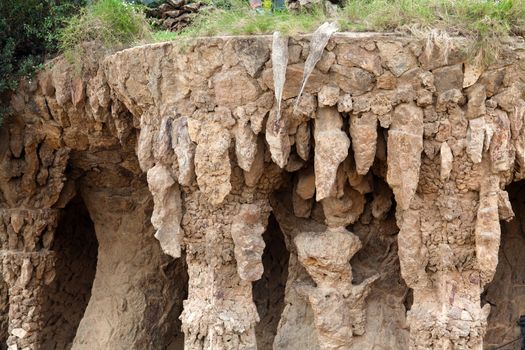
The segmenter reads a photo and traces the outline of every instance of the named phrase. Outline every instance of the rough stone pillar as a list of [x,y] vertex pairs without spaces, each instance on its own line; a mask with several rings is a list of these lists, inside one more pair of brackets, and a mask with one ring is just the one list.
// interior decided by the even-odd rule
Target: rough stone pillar
[[73,343],[72,349],[86,350],[97,349],[167,349],[166,341],[173,337],[176,323],[174,312],[179,298],[178,290],[186,285],[185,279],[176,279],[166,273],[164,269],[170,260],[161,250],[153,235],[154,230],[149,221],[153,204],[147,187],[143,186],[132,189],[132,193],[127,189],[90,188],[81,192],[94,225],[99,246],[96,273],[89,302]]
[[[486,283],[492,278],[487,276],[488,270],[482,267],[483,262],[492,259],[490,252],[478,255],[477,251],[491,239],[492,233],[490,229],[496,228],[499,236],[499,223],[497,201],[495,207],[486,207],[475,192],[460,193],[440,190],[438,194],[416,197],[411,204],[411,208],[403,213],[399,236],[399,253],[403,277],[414,293],[413,306],[406,316],[411,332],[411,349],[482,349],[482,341],[490,308],[488,304],[482,308],[480,296]],[[488,221],[479,218],[495,209],[495,220],[487,226]],[[497,260],[499,237],[495,245],[489,249],[495,250]],[[478,232],[483,236],[484,243],[478,242]],[[482,199],[485,194],[481,192]]]
[[252,295],[252,282],[260,278],[263,272],[262,257],[264,246],[262,235],[265,229],[269,212],[269,206],[266,199],[251,200],[236,196],[228,196],[224,202],[216,206],[211,205],[199,190],[188,195],[185,202],[186,210],[182,223],[185,231],[185,241],[189,280],[189,292],[181,318],[185,335],[185,350],[204,349],[222,349],[227,350],[256,349],[255,326],[259,319]]
[[[350,260],[362,246],[359,238],[344,228],[346,223],[355,221],[362,210],[348,212],[337,219],[337,215],[342,213],[334,210],[334,201],[338,201],[341,208],[348,199],[327,198],[323,200],[326,226],[311,220],[296,218],[279,200],[273,201],[272,206],[277,220],[286,238],[290,253],[289,270],[284,309],[274,344],[275,349],[309,348],[326,350],[351,348],[353,337],[364,334],[366,319],[365,299],[370,291],[371,283],[378,279],[377,275],[371,276],[358,285],[352,284],[352,270]],[[354,195],[354,203],[358,202],[359,195]],[[313,333],[315,338],[311,339]]]
[[[447,110],[451,126],[448,131],[455,139],[444,133],[448,141],[423,140],[423,114],[414,105],[402,105],[396,108],[388,140],[388,182],[392,186],[397,202],[397,220],[400,231],[398,236],[399,254],[402,275],[408,286],[414,290],[413,304],[407,315],[407,323],[410,328],[410,349],[471,350],[481,350],[491,305],[481,305],[481,295],[486,284],[492,280],[497,265],[500,236],[500,219],[508,219],[513,216],[507,194],[502,188],[508,175],[502,176],[512,168],[512,151],[508,149],[509,131],[497,125],[505,125],[503,118],[492,125],[482,125],[493,134],[490,143],[483,149],[483,134],[476,136],[472,126],[477,127],[477,121],[468,123],[461,109],[452,104]],[[439,156],[422,155],[424,141],[427,147],[439,148]],[[478,150],[479,154],[467,154],[460,151],[465,148]]]
[[46,288],[55,278],[55,253],[50,250],[58,221],[59,211],[55,209],[0,209],[0,256],[2,260],[2,275],[8,287],[9,297],[9,333],[7,344],[9,349],[39,349],[43,341],[42,331],[45,326],[46,316],[43,311],[46,300]]

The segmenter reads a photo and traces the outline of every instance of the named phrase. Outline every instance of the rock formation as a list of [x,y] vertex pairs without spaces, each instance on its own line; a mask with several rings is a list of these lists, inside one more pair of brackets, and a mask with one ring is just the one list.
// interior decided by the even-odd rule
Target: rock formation
[[[0,286],[0,328],[9,349],[413,349],[481,350],[485,344],[498,344],[519,333],[510,318],[525,312],[513,261],[502,261],[501,253],[517,254],[509,240],[522,240],[514,220],[500,229],[500,220],[511,221],[516,195],[505,187],[524,178],[525,156],[525,71],[520,62],[524,52],[518,43],[509,43],[497,65],[476,68],[462,53],[462,39],[453,39],[445,52],[431,40],[387,34],[332,33],[335,28],[329,27],[312,45],[310,36],[287,38],[282,35],[199,39],[182,49],[175,43],[152,44],[121,51],[89,66],[79,75],[63,58],[57,58],[33,80],[24,80],[10,102],[15,114],[0,128],[0,248],[2,279]],[[72,247],[85,264],[67,264]],[[502,309],[513,297],[513,308]],[[87,244],[73,244],[74,236]]]

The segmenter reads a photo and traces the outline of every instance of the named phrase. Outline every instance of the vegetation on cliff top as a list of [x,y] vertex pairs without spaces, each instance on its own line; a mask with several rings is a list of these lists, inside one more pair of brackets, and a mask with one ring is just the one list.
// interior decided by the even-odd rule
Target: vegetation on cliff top
[[[152,35],[158,41],[164,41],[201,36],[251,34],[269,34],[276,30],[289,34],[312,32],[318,26],[327,20],[336,21],[341,31],[395,31],[420,34],[428,33],[432,30],[441,30],[449,34],[466,37],[470,43],[468,50],[470,55],[481,59],[490,64],[497,57],[502,41],[508,36],[525,34],[525,0],[347,0],[331,17],[327,16],[321,5],[310,5],[301,11],[292,13],[287,12],[262,15],[255,15],[243,0],[221,0],[222,6],[213,6],[212,10],[200,12],[191,25],[179,33],[157,32]],[[223,6],[226,1],[228,6]]]
[[58,50],[58,36],[65,20],[85,5],[85,0],[69,0],[65,1],[45,0],[0,0],[0,123],[7,111],[6,107],[9,96],[9,92],[15,90],[21,78],[29,76],[51,55],[56,54]]
[[60,47],[67,59],[78,64],[88,52],[86,52],[85,43],[94,43],[96,48],[101,51],[93,52],[90,47],[89,55],[101,56],[107,53],[128,47],[141,42],[151,41],[151,34],[152,30],[149,26],[143,14],[142,7],[134,4],[124,2],[121,0],[98,0],[81,10],[79,14],[74,16],[67,21],[67,25],[59,32]]
[[[352,0],[348,0],[331,19],[339,23],[341,31],[379,31],[406,30],[414,27],[440,29],[459,35],[482,37],[513,34],[522,35],[525,31],[525,0]],[[219,6],[210,11],[201,13],[190,27],[180,33],[172,33],[172,37],[183,36],[196,36],[239,34],[268,34],[278,29],[290,33],[303,33],[312,31],[321,23],[328,19],[319,5],[312,5],[299,13],[283,13],[262,15],[254,15],[245,1],[239,0],[222,0],[228,2],[228,6]],[[157,37],[169,38],[165,33]]]

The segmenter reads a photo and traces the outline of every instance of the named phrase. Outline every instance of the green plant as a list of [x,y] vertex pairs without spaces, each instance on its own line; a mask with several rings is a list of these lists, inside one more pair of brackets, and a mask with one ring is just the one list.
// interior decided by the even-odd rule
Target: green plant
[[154,33],[153,37],[155,41],[164,41],[205,36],[230,35],[245,35],[267,34],[277,31],[290,35],[311,32],[326,20],[326,16],[320,7],[313,7],[307,11],[303,11],[296,13],[292,13],[287,11],[270,13],[263,15],[257,15],[252,12],[247,2],[240,0],[222,0],[221,8],[212,7],[206,11],[201,11],[190,26],[178,33],[173,33],[162,31]]
[[500,48],[502,39],[508,35],[521,34],[525,31],[525,0],[390,0],[350,0],[341,11],[340,22],[342,30],[391,30],[404,29],[411,32],[415,27],[419,30],[442,30],[454,35],[460,35],[466,37],[470,43],[466,50],[471,57],[479,57],[487,64],[496,59]]
[[47,57],[56,53],[58,48],[58,31],[63,26],[65,19],[77,12],[85,0],[3,0],[0,3],[0,51],[0,121],[8,112],[7,104],[9,99],[9,94],[17,88],[19,80],[24,77],[30,77],[42,64]]
[[[293,34],[311,32],[325,20],[338,21],[341,31],[403,31],[418,34],[429,33],[437,29],[452,35],[466,36],[468,44],[465,50],[470,57],[483,60],[486,65],[497,58],[503,39],[510,35],[521,35],[525,33],[525,0],[347,0],[344,6],[335,17],[328,19],[319,6],[297,13],[276,13],[259,16],[253,14],[244,0],[205,0],[210,4],[214,5],[211,10],[199,13],[190,26],[179,33],[160,32],[153,35],[155,41],[163,41],[200,36],[254,34],[269,34],[274,31],[278,30],[286,34]],[[215,6],[216,2],[221,6]]]
[[89,42],[96,43],[102,50],[102,55],[113,51],[127,47],[151,37],[151,30],[144,16],[141,6],[124,2],[121,0],[98,0],[88,6],[81,11],[79,15],[74,16],[67,21],[67,24],[60,34],[60,46],[67,59],[74,63],[81,66],[83,58],[86,53],[84,45]]

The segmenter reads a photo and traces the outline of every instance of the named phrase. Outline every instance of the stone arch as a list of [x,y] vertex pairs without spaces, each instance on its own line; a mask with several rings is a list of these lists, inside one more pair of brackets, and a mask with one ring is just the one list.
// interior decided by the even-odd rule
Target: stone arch
[[107,189],[91,187],[82,187],[81,192],[93,221],[99,245],[97,266],[91,297],[84,316],[80,323],[72,349],[83,349],[126,348],[133,349],[178,349],[183,341],[178,318],[182,310],[182,302],[187,293],[187,274],[183,257],[175,260],[162,252],[151,225],[152,201],[150,193],[143,184],[131,191],[127,188],[117,188]]

